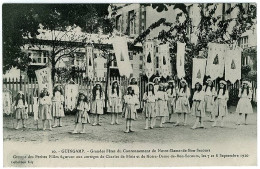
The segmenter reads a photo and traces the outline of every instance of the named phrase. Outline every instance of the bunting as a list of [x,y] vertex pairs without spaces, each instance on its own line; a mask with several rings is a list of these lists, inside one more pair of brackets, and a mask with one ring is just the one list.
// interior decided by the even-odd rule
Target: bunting
[[232,50],[227,50],[227,57],[225,59],[225,78],[226,82],[228,79],[232,84],[236,82],[236,81],[241,79],[241,52],[242,52],[241,48],[237,48]]
[[126,76],[128,78],[131,76],[129,75],[133,73],[133,70],[131,64],[129,60],[128,48],[127,41],[126,37],[122,37],[116,36],[113,40],[113,46],[115,54],[118,67],[120,75],[122,76]]
[[93,47],[91,46],[87,46],[86,49],[86,73],[88,78],[92,80],[94,77],[94,66],[93,51]]
[[168,75],[169,77],[171,72],[170,67],[170,63],[169,48],[169,44],[161,44],[163,45],[159,45],[159,75],[164,77],[165,79]]
[[177,56],[176,61],[177,75],[180,80],[182,78],[185,77],[184,60],[185,62],[185,45],[187,44],[183,43],[177,42]]
[[194,88],[196,83],[199,82],[202,84],[203,84],[203,79],[205,75],[206,61],[206,59],[203,59],[193,58],[193,65],[192,80],[192,88]]
[[212,80],[214,80],[219,77],[223,77],[224,71],[225,59],[227,48],[228,47],[224,44],[209,43],[208,46],[208,55],[206,71],[206,75],[211,77]]
[[145,55],[144,62],[144,69],[145,73],[149,79],[154,73],[154,53],[155,55],[154,48],[154,42],[152,41],[146,41],[144,44],[143,48],[144,50],[144,57]]

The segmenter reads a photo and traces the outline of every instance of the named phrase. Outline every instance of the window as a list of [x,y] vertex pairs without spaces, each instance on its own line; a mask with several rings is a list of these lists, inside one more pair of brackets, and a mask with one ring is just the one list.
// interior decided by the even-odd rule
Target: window
[[159,68],[159,57],[156,57],[156,68]]
[[249,47],[248,46],[248,36],[243,36],[245,37],[241,37],[239,41],[239,46],[244,49],[245,48]]
[[141,63],[139,66],[140,71],[141,70],[142,70],[143,67]]
[[129,54],[129,60],[133,60],[133,52],[130,51]]
[[117,62],[118,61],[114,60],[114,67],[117,67]]
[[107,76],[107,72],[104,72],[104,77],[106,77]]
[[117,16],[116,17],[116,28],[120,33],[121,31],[122,27],[121,29],[122,21],[122,17],[123,16],[119,15]]
[[131,35],[135,34],[135,14],[133,9],[131,12],[130,10],[128,14],[129,24],[129,35]]
[[156,53],[158,53],[158,46],[156,46]]
[[131,65],[133,69],[133,64],[131,64]]
[[140,56],[140,60],[143,60],[143,56],[141,54]]

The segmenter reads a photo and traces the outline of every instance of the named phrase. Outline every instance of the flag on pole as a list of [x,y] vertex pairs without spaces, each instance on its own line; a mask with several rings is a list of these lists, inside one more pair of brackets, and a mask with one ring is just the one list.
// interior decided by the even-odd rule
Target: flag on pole
[[39,94],[44,88],[48,88],[47,89],[50,94],[52,94],[52,85],[51,72],[51,68],[47,67],[47,68],[40,69],[35,71],[35,72],[37,79],[39,87]]
[[131,73],[133,73],[133,69],[129,60],[128,48],[127,41],[126,37],[122,37],[116,36],[113,40],[113,46],[115,54],[118,67],[120,75],[123,76],[127,76],[125,77],[129,78]]
[[144,54],[145,58],[144,56],[144,71],[148,78],[150,78],[154,73],[154,57],[155,53],[154,48],[154,42],[152,41],[146,41],[143,46]]
[[93,47],[91,46],[87,46],[86,49],[86,72],[87,76],[89,79],[93,79],[94,77],[94,66],[93,51]]
[[164,77],[165,79],[168,75],[169,77],[171,72],[170,66],[169,45],[170,44],[161,44],[163,45],[159,45],[159,75]]
[[202,84],[203,84],[203,79],[205,75],[206,61],[206,59],[203,59],[193,58],[193,65],[192,80],[192,88],[194,88],[196,83],[199,82]]
[[206,71],[206,75],[211,77],[212,80],[214,80],[219,77],[223,77],[224,71],[225,59],[227,48],[228,47],[224,44],[209,43],[208,46],[208,55]]
[[236,82],[236,81],[241,79],[241,52],[243,51],[239,47],[232,50],[227,50],[227,57],[225,57],[225,78],[226,82],[228,79],[232,84]]
[[66,84],[65,87],[65,109],[72,110],[76,107],[78,93],[79,93],[78,85],[76,84]]
[[184,56],[185,58],[185,48],[186,44],[184,43],[177,42],[177,54],[176,63],[177,73],[177,77],[180,79],[184,77],[185,77],[185,71],[184,66],[185,60]]

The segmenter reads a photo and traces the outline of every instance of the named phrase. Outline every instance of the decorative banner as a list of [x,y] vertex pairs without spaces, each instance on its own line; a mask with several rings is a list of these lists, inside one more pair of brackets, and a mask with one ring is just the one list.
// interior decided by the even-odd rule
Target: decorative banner
[[76,84],[66,84],[65,87],[65,109],[71,110],[71,111],[76,107],[77,101],[77,97],[79,92],[78,85]]
[[185,71],[184,66],[185,60],[184,56],[185,58],[185,48],[186,44],[184,43],[177,42],[177,56],[176,61],[177,75],[180,80],[181,78],[185,77]]
[[193,65],[192,80],[192,88],[194,88],[196,83],[199,82],[202,84],[203,84],[203,79],[205,75],[206,61],[206,59],[203,59],[193,58]]
[[162,44],[164,45],[159,45],[159,75],[164,77],[165,79],[166,77],[171,75],[170,59],[169,52],[169,44]]
[[227,46],[224,44],[209,43],[208,46],[208,55],[206,71],[206,75],[211,77],[212,80],[214,80],[219,77],[223,77],[224,72],[225,58],[226,54],[227,56],[226,50],[227,52]]
[[146,41],[144,44],[143,48],[144,52],[144,69],[145,73],[149,79],[154,73],[154,53],[155,55],[154,48],[154,42],[152,41]]
[[44,88],[48,88],[47,89],[50,94],[52,94],[52,87],[51,72],[51,68],[47,67],[48,68],[39,69],[41,70],[36,70],[35,72],[37,79],[39,87],[39,94]]
[[12,113],[12,96],[10,92],[6,91],[4,91],[2,97],[3,95],[3,113],[8,115]]
[[227,50],[227,56],[229,57],[225,57],[225,78],[226,82],[228,79],[232,84],[236,82],[236,81],[241,79],[241,52],[242,52],[241,48],[237,48],[233,50]]
[[127,76],[125,77],[129,78],[131,73],[133,73],[133,70],[130,61],[129,62],[128,47],[126,37],[118,37],[118,36],[114,38],[113,42],[113,46],[116,58],[119,71],[120,75],[123,76]]
[[87,76],[89,79],[93,79],[94,77],[94,66],[93,51],[93,47],[91,46],[87,46],[86,49],[86,72]]

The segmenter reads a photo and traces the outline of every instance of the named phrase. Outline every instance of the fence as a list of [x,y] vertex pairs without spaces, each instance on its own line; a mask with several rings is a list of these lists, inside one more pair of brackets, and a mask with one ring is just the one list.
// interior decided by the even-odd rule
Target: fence
[[[28,104],[28,112],[30,113],[34,112],[33,103],[34,105],[34,98],[37,98],[39,94],[38,91],[38,86],[37,79],[12,79],[10,78],[6,79],[7,78],[3,79],[3,88],[9,90],[12,94],[12,100],[14,100],[14,98],[17,94],[19,91],[23,91],[25,95],[26,100]],[[72,80],[79,85],[79,91],[82,92],[87,93],[87,97],[89,96],[92,90],[95,83],[98,82],[102,84],[102,87],[105,91],[106,78],[95,78],[91,81],[86,81],[82,78],[76,78]],[[238,94],[240,86],[240,82],[236,82],[235,84],[228,84],[228,88],[230,97],[228,104],[231,105],[236,105],[239,99]],[[110,77],[109,80],[108,85],[108,89],[110,89],[111,84],[114,80],[118,80],[121,87],[122,94],[124,95],[126,92],[127,86],[129,85],[129,81],[127,78],[117,77]],[[140,90],[139,97],[140,104],[140,108],[142,108],[142,99],[146,84],[147,84],[147,79],[140,77],[138,80],[138,85]],[[252,92],[253,90],[252,102],[257,102],[257,86],[256,82],[252,82]],[[67,83],[61,81],[63,80],[62,79],[58,79],[59,83],[60,81],[63,86]],[[179,85],[179,83],[176,84]]]

